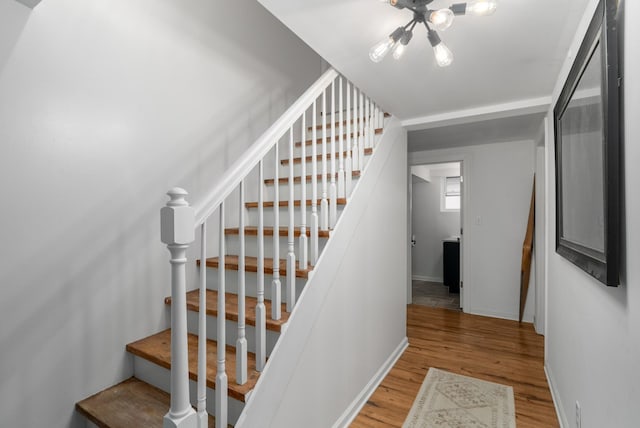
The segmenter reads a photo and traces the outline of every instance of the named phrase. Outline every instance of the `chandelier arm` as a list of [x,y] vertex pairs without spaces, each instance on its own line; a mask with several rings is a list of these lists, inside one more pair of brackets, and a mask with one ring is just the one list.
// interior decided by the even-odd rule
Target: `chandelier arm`
[[412,26],[411,29],[412,31],[415,26],[417,22],[415,19],[413,19],[407,23],[404,27],[405,32],[406,31],[408,27]]
[[412,32],[415,27],[416,26],[418,22],[417,22],[414,18],[413,23],[410,29],[408,30]]

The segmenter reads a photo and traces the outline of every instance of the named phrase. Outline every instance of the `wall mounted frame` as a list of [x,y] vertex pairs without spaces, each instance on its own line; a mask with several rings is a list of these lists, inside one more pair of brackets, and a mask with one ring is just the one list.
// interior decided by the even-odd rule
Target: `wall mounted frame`
[[619,283],[620,236],[620,197],[621,109],[620,105],[622,85],[619,63],[619,49],[617,13],[617,0],[600,0],[565,84],[554,109],[556,174],[556,252],[606,285],[616,287]]

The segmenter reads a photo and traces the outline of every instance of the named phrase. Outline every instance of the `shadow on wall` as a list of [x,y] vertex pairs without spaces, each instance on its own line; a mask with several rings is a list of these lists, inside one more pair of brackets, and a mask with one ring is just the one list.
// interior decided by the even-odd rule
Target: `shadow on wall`
[[5,65],[19,40],[23,30],[29,18],[31,9],[21,4],[14,0],[0,0],[0,23],[3,25],[0,25],[0,77]]
[[[217,5],[205,0],[190,0],[181,6],[175,22],[169,16],[178,3],[172,1],[110,2],[43,2],[33,12],[14,0],[0,0],[0,25],[0,45],[0,141],[16,148],[0,159],[0,179],[11,184],[1,216],[0,235],[14,247],[0,263],[0,283],[4,288],[0,306],[0,341],[0,412],[8,426],[47,426],[78,426],[83,422],[74,414],[73,403],[132,374],[132,363],[123,346],[128,342],[166,327],[169,318],[162,299],[169,293],[169,255],[159,239],[159,210],[167,202],[166,191],[176,185],[187,188],[192,205],[222,177],[225,171],[319,74],[319,58],[255,2],[244,0]],[[250,40],[253,30],[239,35],[231,30],[242,10],[245,18],[286,46],[266,46],[268,40]],[[45,68],[47,78],[32,84]],[[30,402],[40,402],[38,412],[32,412]],[[131,13],[138,6],[146,13]],[[87,34],[86,41],[75,33]]]

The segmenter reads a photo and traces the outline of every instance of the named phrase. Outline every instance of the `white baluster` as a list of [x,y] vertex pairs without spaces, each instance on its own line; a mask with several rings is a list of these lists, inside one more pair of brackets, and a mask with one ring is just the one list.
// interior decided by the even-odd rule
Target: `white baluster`
[[[167,193],[171,199],[161,210],[161,241],[166,244],[170,253],[172,301],[171,310],[171,387],[170,410],[164,417],[163,428],[197,427],[197,415],[190,403],[187,340],[186,281],[186,252],[189,245],[195,238],[195,213],[185,200],[187,193],[184,189],[174,188]],[[206,263],[205,259],[200,263]]]
[[225,290],[225,258],[226,254],[225,249],[224,220],[224,202],[221,202],[219,210],[219,250],[218,283],[217,320],[217,366],[215,396],[215,404],[216,414],[215,416],[216,428],[226,428],[228,416],[228,380],[226,372],[226,337]]
[[362,91],[359,91],[359,124],[358,122],[359,130],[359,141],[360,141],[358,149],[359,170],[362,171],[364,170],[364,151],[365,147],[364,118],[365,114],[364,107],[364,96]]
[[245,321],[245,234],[244,199],[245,201],[244,188],[244,181],[241,181],[239,187],[239,241],[240,247],[238,269],[238,331],[236,345],[236,380],[239,385],[245,384],[247,380],[247,354],[248,350],[247,345]]
[[345,169],[343,156],[344,146],[343,136],[344,132],[343,115],[343,78],[339,76],[339,143],[338,158],[339,162],[338,173],[338,195],[341,199],[346,197],[345,188]]
[[312,185],[311,216],[311,229],[310,233],[311,237],[310,241],[311,253],[310,262],[313,267],[317,264],[319,245],[318,238],[318,225],[317,202],[317,146],[316,142],[317,134],[316,130],[317,124],[316,114],[317,116],[316,100],[314,100],[312,107],[312,175],[311,179]]
[[375,107],[375,106],[374,102],[370,99],[369,101],[370,105],[370,112],[371,116],[369,119],[369,133],[370,137],[369,138],[370,148],[374,148],[375,132],[375,127],[374,120],[376,116]]
[[[256,371],[262,371],[266,362],[266,310],[264,302],[264,216],[263,208],[264,204],[264,175],[263,160],[259,160],[259,176],[258,183],[259,187],[258,198],[258,247],[257,270],[257,294],[256,317]],[[273,208],[278,210],[278,207]]]
[[[302,120],[302,127],[301,136],[302,146],[301,156],[303,160],[302,162],[301,177],[301,200],[300,209],[301,221],[300,226],[299,249],[300,253],[299,258],[299,264],[302,269],[306,268],[308,264],[308,247],[306,221],[306,186],[307,188],[306,179],[306,110],[302,115],[301,122]],[[315,164],[315,158],[311,162]]]
[[[380,127],[379,124],[379,108],[377,104],[375,102],[374,104],[374,108],[373,127],[374,131],[378,129]],[[374,134],[375,136],[375,131]]]
[[271,293],[272,307],[271,319],[278,320],[281,318],[281,289],[279,255],[280,254],[279,249],[280,230],[279,221],[279,177],[278,173],[279,167],[279,145],[276,141],[274,151],[275,160],[274,167],[274,205],[273,214],[274,218],[273,233],[273,254],[272,265],[273,269]]
[[371,147],[370,134],[370,102],[368,98],[369,97],[365,97],[365,106],[364,129],[365,142],[364,146],[365,148],[369,148]]
[[[287,312],[291,312],[295,305],[295,277],[296,270],[295,261],[296,261],[294,249],[295,240],[294,231],[294,183],[294,173],[293,150],[294,145],[293,140],[293,126],[289,131],[289,192],[288,215],[289,219],[288,234],[288,250],[286,262],[287,276],[286,294]],[[303,159],[303,163],[307,160]]]
[[350,83],[347,79],[346,88],[346,147],[345,170],[345,197],[350,196],[352,188],[352,172],[353,170],[351,152],[351,142],[352,138],[351,131],[351,119],[352,117],[350,109],[351,109],[351,100]]
[[358,96],[359,92],[354,84],[353,91],[353,98],[354,110],[352,118],[353,126],[353,135],[352,158],[353,170],[361,170],[359,158],[359,143],[360,135],[358,122],[359,115],[358,100]]
[[197,390],[197,406],[198,428],[208,428],[208,414],[206,408],[206,388],[207,366],[207,356],[206,301],[207,292],[206,287],[206,274],[207,270],[206,263],[206,220],[201,226],[201,240],[200,273],[198,327],[198,367]]
[[322,128],[322,194],[320,216],[320,226],[323,231],[329,229],[329,206],[327,198],[327,140],[326,136],[327,132],[327,124],[326,119],[327,115],[326,88],[322,93],[322,111],[323,113]]
[[331,173],[330,178],[331,178],[329,190],[329,228],[333,229],[337,221],[337,196],[336,173],[336,151],[335,142],[336,138],[335,119],[335,79],[331,84],[331,152]]

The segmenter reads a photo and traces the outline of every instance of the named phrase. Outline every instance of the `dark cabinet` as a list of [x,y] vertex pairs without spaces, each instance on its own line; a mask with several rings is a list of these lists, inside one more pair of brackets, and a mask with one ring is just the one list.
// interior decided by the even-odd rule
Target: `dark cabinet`
[[443,281],[444,285],[449,287],[449,293],[459,293],[460,289],[460,245],[459,241],[443,241]]

